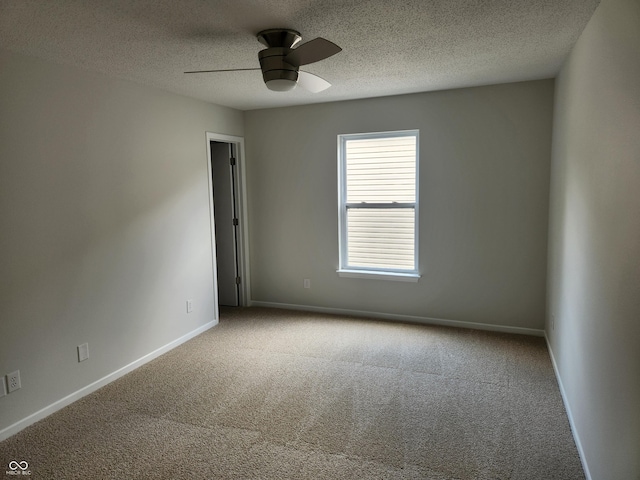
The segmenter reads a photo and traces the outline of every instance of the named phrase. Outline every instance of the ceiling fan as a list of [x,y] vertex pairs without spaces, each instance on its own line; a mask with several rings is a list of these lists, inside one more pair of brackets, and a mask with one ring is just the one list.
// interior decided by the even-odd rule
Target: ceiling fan
[[292,48],[300,42],[302,38],[299,32],[289,29],[269,29],[257,33],[257,40],[267,47],[258,53],[260,68],[248,68],[194,71],[183,72],[186,74],[257,70],[262,70],[263,78],[268,89],[275,91],[290,91],[298,85],[312,92],[316,93],[329,88],[331,84],[317,75],[299,70],[299,67],[326,59],[338,53],[342,50],[339,46],[325,39],[320,37],[304,43],[296,48]]

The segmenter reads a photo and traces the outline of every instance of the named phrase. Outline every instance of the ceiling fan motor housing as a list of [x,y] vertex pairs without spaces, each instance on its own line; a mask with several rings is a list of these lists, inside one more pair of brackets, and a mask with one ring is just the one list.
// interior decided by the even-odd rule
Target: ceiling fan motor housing
[[298,67],[291,65],[284,61],[284,57],[289,53],[294,45],[301,41],[302,38],[299,32],[289,29],[268,29],[258,33],[257,37],[260,43],[269,47],[259,52],[259,59],[263,75],[263,79],[266,85],[270,90],[277,91],[288,91],[295,88],[298,77]]
[[298,78],[298,71],[299,67],[292,65],[284,61],[285,56],[292,50],[286,47],[270,47],[259,52],[259,59],[263,75],[264,81],[268,88],[275,91],[288,91],[294,89]]

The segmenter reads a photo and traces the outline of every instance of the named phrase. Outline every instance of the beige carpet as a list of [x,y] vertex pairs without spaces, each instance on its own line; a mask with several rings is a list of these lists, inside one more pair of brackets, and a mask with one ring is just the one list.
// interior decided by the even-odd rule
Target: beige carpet
[[584,476],[544,341],[540,338],[449,328],[412,325],[269,309],[223,309],[220,325],[124,377],[0,443],[0,477],[11,460],[27,460],[34,479],[183,479],[512,479],[583,479]]

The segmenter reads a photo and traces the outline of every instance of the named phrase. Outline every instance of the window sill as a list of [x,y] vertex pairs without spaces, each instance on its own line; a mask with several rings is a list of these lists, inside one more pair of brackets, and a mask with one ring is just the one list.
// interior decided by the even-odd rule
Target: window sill
[[400,273],[396,272],[374,271],[358,270],[340,269],[336,271],[340,277],[382,280],[406,282],[410,282],[415,283],[419,281],[420,275],[416,273]]

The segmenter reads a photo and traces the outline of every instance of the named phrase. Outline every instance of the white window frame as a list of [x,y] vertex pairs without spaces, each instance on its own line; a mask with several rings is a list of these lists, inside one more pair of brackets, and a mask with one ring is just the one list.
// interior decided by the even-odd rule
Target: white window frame
[[[338,135],[338,188],[339,230],[339,267],[336,271],[340,277],[363,278],[410,282],[416,282],[421,278],[418,270],[419,260],[419,226],[418,222],[419,216],[419,130],[404,130],[402,131],[374,132],[370,133],[346,134]],[[401,137],[402,136],[411,136],[416,138],[416,176],[414,214],[414,269],[397,269],[389,268],[352,266],[348,265],[348,249],[347,208],[348,210],[346,172],[347,170],[346,143],[349,140],[385,138]],[[371,204],[364,207],[358,204],[358,208],[398,208],[404,206],[406,209],[406,204],[397,205],[389,204]]]

